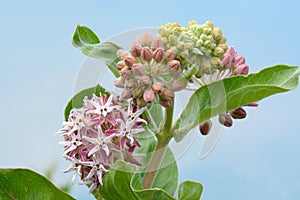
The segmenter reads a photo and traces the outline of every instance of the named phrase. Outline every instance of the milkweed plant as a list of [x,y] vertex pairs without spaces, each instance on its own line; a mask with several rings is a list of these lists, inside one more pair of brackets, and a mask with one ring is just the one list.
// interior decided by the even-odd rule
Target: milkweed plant
[[[72,38],[73,45],[86,55],[103,61],[114,77],[115,92],[112,88],[104,88],[100,82],[93,87],[87,88],[74,95],[65,108],[65,119],[57,133],[62,138],[60,144],[64,150],[63,157],[70,165],[64,172],[73,174],[71,182],[78,178],[79,183],[87,186],[96,199],[114,200],[119,199],[156,199],[179,200],[200,199],[203,188],[202,184],[188,180],[178,184],[178,170],[175,157],[168,145],[172,139],[179,143],[195,128],[204,138],[211,133],[211,128],[219,123],[221,126],[230,127],[240,119],[247,118],[247,107],[257,107],[259,100],[278,93],[289,91],[297,87],[300,68],[296,66],[277,65],[263,69],[257,73],[249,74],[249,67],[244,56],[238,53],[238,49],[226,43],[226,38],[223,34],[221,29],[214,26],[212,22],[208,21],[203,24],[199,24],[195,21],[190,21],[187,26],[182,26],[178,23],[168,23],[158,28],[157,33],[152,35],[148,32],[136,36],[128,50],[112,42],[101,42],[94,32],[87,27],[78,25]],[[13,180],[16,174],[32,173],[39,179],[45,181],[39,186],[31,186],[43,188],[60,199],[71,199],[73,198],[56,188],[42,177],[29,170],[3,169],[0,177]],[[186,90],[190,95],[189,100],[178,116],[175,116],[174,109],[178,106],[174,100],[177,94]],[[12,190],[7,197],[11,197],[18,194]],[[29,191],[37,189],[23,186]],[[212,117],[217,117],[217,121],[212,121]],[[6,181],[4,185],[8,184],[12,181]]]

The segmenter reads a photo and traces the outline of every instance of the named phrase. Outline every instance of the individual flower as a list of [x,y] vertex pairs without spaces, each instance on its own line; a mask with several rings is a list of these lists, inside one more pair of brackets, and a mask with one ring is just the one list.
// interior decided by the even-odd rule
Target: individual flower
[[[184,89],[186,85],[186,81],[182,79],[180,75],[181,71],[180,63],[178,60],[174,60],[175,56],[175,52],[164,49],[164,45],[162,40],[158,38],[153,38],[149,33],[145,33],[144,35],[137,37],[136,41],[132,44],[130,52],[119,50],[118,55],[121,60],[116,64],[121,76],[115,80],[115,86],[123,89],[121,97],[125,99],[133,98],[135,103],[140,107],[144,107],[148,103],[152,103],[157,98],[161,101],[164,90],[168,90],[173,93],[180,90]],[[170,102],[168,103],[160,104],[163,106],[171,106],[173,99],[165,100]]]
[[133,107],[131,103],[132,102],[129,102],[127,112],[122,111],[122,116],[118,121],[118,128],[116,129],[111,129],[106,132],[109,135],[115,135],[120,138],[120,144],[119,144],[122,151],[124,150],[126,143],[130,148],[131,153],[133,151],[135,147],[140,147],[140,145],[136,139],[135,139],[134,135],[140,133],[144,131],[144,128],[141,127],[141,124],[143,124],[147,122],[139,117],[143,112],[146,108],[142,108],[142,109],[135,112],[133,111]]
[[108,172],[111,165],[120,159],[131,163],[141,165],[133,153],[134,148],[141,146],[134,136],[144,131],[142,125],[147,122],[140,117],[144,110],[132,105],[132,101],[128,99],[127,103],[112,95],[108,96],[102,93],[99,97],[94,94],[91,99],[84,97],[82,108],[73,108],[70,112],[68,121],[64,122],[62,128],[57,132],[64,137],[64,141],[60,142],[64,147],[64,152],[63,156],[72,163],[70,167],[63,172],[68,172],[75,171],[72,180],[73,183],[78,174],[82,180],[82,184],[86,184],[90,187],[89,191],[91,192],[98,187],[103,184],[102,179],[104,175]]

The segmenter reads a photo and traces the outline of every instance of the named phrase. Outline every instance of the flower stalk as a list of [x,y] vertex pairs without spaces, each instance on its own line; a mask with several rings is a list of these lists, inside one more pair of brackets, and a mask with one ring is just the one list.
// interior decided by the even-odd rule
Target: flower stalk
[[168,145],[173,136],[172,131],[171,131],[173,119],[174,108],[173,106],[165,109],[165,122],[161,132],[157,133],[156,135],[157,141],[157,145],[152,155],[147,167],[147,171],[144,176],[142,183],[142,184],[145,190],[146,189],[151,188],[161,164],[163,158],[167,149],[167,145]]

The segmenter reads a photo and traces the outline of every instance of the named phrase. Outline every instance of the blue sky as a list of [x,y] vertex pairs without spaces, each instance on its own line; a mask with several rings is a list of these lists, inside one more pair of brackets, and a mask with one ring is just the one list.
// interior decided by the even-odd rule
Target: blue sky
[[[228,40],[228,44],[235,46],[239,53],[245,56],[252,72],[257,71],[264,67],[280,63],[300,65],[299,39],[300,25],[299,1],[260,1],[256,0],[245,2],[230,0],[222,2],[208,1],[144,1],[110,2],[89,1],[81,2],[55,0],[46,2],[29,0],[19,2],[15,1],[3,2],[0,9],[1,39],[0,58],[1,64],[0,82],[1,104],[0,149],[0,167],[28,167],[43,173],[52,162],[58,163],[58,171],[54,181],[58,184],[64,183],[70,176],[61,174],[60,171],[69,165],[61,158],[62,148],[57,143],[61,138],[52,134],[61,126],[64,106],[73,93],[75,80],[81,65],[85,58],[71,43],[71,36],[77,24],[88,25],[104,40],[121,32],[140,27],[157,27],[166,23],[177,21],[183,25],[193,19],[203,23],[208,20],[213,21],[216,26],[221,27]],[[198,135],[193,145],[179,161],[180,180],[190,179],[202,182],[204,186],[203,200],[218,199],[252,199],[295,200],[300,198],[300,141],[299,129],[300,109],[299,101],[300,93],[299,88],[291,92],[278,95],[261,101],[259,107],[248,109],[248,118],[235,123],[233,128],[225,129],[214,151],[204,160],[198,160],[198,154],[203,138]],[[85,199],[86,189],[82,186],[75,185],[72,194],[79,199]]]

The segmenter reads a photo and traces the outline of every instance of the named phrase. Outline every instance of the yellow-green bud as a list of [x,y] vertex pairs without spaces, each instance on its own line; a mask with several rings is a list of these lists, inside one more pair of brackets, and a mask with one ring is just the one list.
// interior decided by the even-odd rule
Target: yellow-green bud
[[218,44],[225,44],[227,40],[226,37],[222,36],[220,40],[218,40]]
[[200,39],[204,41],[207,40],[207,35],[203,34],[201,34],[200,37]]
[[177,37],[174,35],[170,35],[168,38],[169,42],[171,45],[175,45],[177,42]]
[[216,40],[220,40],[222,37],[222,30],[219,28],[214,28],[212,32],[213,38]]
[[219,57],[223,55],[224,54],[224,50],[222,48],[218,47],[216,47],[213,52],[213,55]]
[[209,26],[207,27],[213,28],[214,27],[212,22],[211,21],[207,21],[207,23],[206,21],[204,25]]
[[202,39],[199,39],[196,44],[199,46],[202,46],[204,42],[203,41]]
[[197,25],[197,22],[195,20],[191,20],[188,24],[188,28],[190,28],[192,26]]
[[211,34],[212,30],[211,28],[204,28],[203,31],[203,33],[207,35]]
[[224,52],[228,51],[227,50],[227,45],[225,44],[219,44],[218,47],[223,49]]

